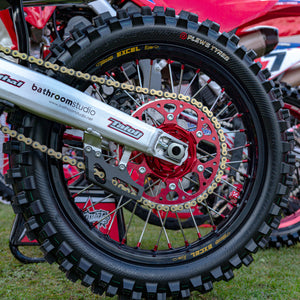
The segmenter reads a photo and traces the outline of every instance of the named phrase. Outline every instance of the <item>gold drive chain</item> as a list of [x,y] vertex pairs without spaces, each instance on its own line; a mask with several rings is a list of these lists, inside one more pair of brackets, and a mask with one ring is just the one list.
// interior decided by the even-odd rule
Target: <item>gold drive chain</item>
[[[154,89],[150,89],[119,82],[114,80],[107,79],[79,71],[46,61],[9,48],[0,45],[0,52],[13,57],[13,58],[28,62],[44,68],[50,70],[71,76],[76,78],[85,80],[90,82],[115,88],[119,88],[125,91],[168,99],[179,100],[187,102],[191,104],[204,113],[210,119],[218,133],[221,151],[220,163],[218,173],[211,184],[203,194],[193,201],[180,205],[175,205],[170,208],[163,207],[159,207],[152,202],[145,199],[139,201],[151,208],[155,208],[161,210],[166,210],[179,211],[190,207],[202,202],[204,200],[209,196],[217,186],[220,181],[226,167],[225,164],[226,163],[227,147],[224,134],[220,124],[217,119],[208,108],[194,98],[181,94],[172,93]],[[23,142],[27,145],[63,162],[75,166],[80,170],[85,170],[85,165],[83,162],[79,162],[75,159],[56,151],[29,138],[6,126],[0,124],[0,128],[2,132],[19,141]],[[98,172],[95,169],[95,175],[99,176]]]

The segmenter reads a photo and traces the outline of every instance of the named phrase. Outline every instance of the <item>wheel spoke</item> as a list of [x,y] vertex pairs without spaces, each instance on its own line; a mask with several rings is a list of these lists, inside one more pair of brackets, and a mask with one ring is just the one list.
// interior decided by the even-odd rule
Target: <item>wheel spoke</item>
[[95,202],[91,205],[84,208],[86,209],[82,210],[85,211],[89,209],[94,205],[99,204],[103,202],[109,198],[115,195],[113,194],[109,194],[108,196],[104,197],[99,200]]
[[107,234],[108,236],[110,232],[115,219],[118,211],[119,211],[121,202],[122,202],[123,196],[121,196],[118,202],[116,210],[116,213],[114,214],[109,226],[108,231],[107,229]]
[[149,91],[151,88],[151,84],[152,74],[153,64],[153,60],[150,60],[150,64],[149,79],[148,87]]
[[213,230],[216,230],[216,226],[212,215],[211,212],[213,212],[218,215],[220,215],[219,212],[216,211],[212,208],[208,206],[206,199],[203,202],[204,206],[206,207],[207,211],[208,212],[212,227],[213,227]]
[[102,102],[106,103],[105,99],[104,98],[100,92],[99,89],[96,84],[92,84],[93,89],[92,92],[92,97],[93,95],[93,94],[97,94]]
[[219,100],[220,101],[223,97],[223,96],[225,93],[225,89],[223,88],[219,93],[219,94],[215,100],[213,104],[210,108],[210,111],[213,111],[215,107]]
[[88,186],[84,188],[80,191],[79,192],[72,195],[73,200],[75,198],[87,190],[88,190],[95,185],[93,183]]
[[225,112],[229,107],[230,105],[231,107],[232,103],[230,100],[217,115],[216,113],[216,118],[217,118]]
[[184,232],[181,221],[179,217],[177,212],[175,212],[178,223],[179,224],[181,233],[183,237],[185,246],[188,247],[189,245],[189,243]]
[[192,79],[189,83],[183,94],[184,95],[186,95],[188,91],[189,91],[191,86],[198,76],[200,71],[200,69],[196,70],[195,74]]
[[[130,97],[131,100],[135,102],[134,103],[138,106],[142,105],[131,95],[131,94],[124,90],[124,93],[129,97]],[[108,73],[109,78],[113,81],[117,81],[109,74]]]
[[178,94],[182,93],[181,92],[182,83],[184,71],[184,66],[182,63],[181,67],[180,76],[178,88]]
[[134,207],[131,213],[130,218],[127,225],[126,229],[121,241],[122,244],[125,244],[127,239],[127,235],[129,231],[130,227],[132,223],[133,217],[135,214],[136,209],[138,205],[138,202],[136,202]]
[[198,238],[200,239],[201,238],[201,234],[196,223],[193,213],[190,207],[189,209],[189,213],[190,211],[191,216],[194,226],[196,229]]
[[[109,217],[113,214],[119,210],[123,207],[130,203],[130,202],[134,200],[132,199],[130,199],[123,204],[119,206],[115,209],[111,211],[106,215],[99,220],[93,223],[93,225],[94,227],[98,225],[100,223],[105,219]],[[102,199],[101,201],[97,202],[99,203],[103,201]]]
[[198,89],[198,90],[192,97],[192,98],[196,98],[196,96],[200,93],[201,93],[202,90],[208,86],[211,81],[211,79],[208,79],[204,85]]
[[145,222],[142,232],[139,238],[139,240],[137,244],[137,248],[140,248],[144,234],[145,234],[146,228],[148,224],[149,220],[152,210],[149,209],[149,210],[146,221]]
[[160,211],[158,211],[158,215],[160,220],[161,225],[161,229],[159,233],[158,239],[153,249],[155,251],[159,250],[158,249],[159,244],[162,234],[163,231],[166,238],[168,247],[170,250],[172,247],[172,246],[169,239],[165,226],[166,220],[167,222],[168,213],[169,212],[167,212],[163,222],[161,216]]
[[85,171],[80,171],[82,172],[79,172],[76,174],[70,177],[66,178],[67,183],[68,182],[76,177],[77,177],[83,174],[84,172]]
[[221,195],[214,192],[211,194],[214,194],[216,197],[221,199],[225,201],[229,204],[234,205],[232,206],[237,206],[237,204],[232,202],[226,198]]
[[168,65],[169,73],[171,88],[173,94],[175,92],[173,78],[173,74],[171,65],[171,61],[169,59],[168,61]]

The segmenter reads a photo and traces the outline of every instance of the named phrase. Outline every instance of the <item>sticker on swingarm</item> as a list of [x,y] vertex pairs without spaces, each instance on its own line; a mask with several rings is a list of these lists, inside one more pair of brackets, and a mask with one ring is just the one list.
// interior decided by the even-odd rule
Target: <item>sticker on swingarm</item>
[[25,82],[21,80],[17,80],[10,77],[10,75],[4,74],[0,74],[0,80],[4,82],[14,86],[18,88],[22,87],[25,83]]
[[131,125],[124,124],[120,121],[117,120],[113,118],[109,118],[108,120],[112,122],[108,125],[108,127],[125,134],[135,139],[139,139],[144,135],[143,132],[130,126]]

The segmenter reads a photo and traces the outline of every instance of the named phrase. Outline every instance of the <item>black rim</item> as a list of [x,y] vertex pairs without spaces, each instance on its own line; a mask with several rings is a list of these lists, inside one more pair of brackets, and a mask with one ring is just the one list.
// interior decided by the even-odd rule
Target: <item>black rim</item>
[[[179,47],[171,47],[160,44],[160,52],[154,51],[151,57],[148,53],[139,53],[139,60],[141,61],[146,58],[155,59],[159,58],[171,62],[175,69],[183,64],[190,74],[183,74],[189,78],[186,83],[188,86],[200,67],[200,76],[204,74],[210,79],[218,84],[221,91],[215,95],[220,97],[222,89],[224,89],[224,100],[218,109],[218,113],[232,100],[232,105],[220,118],[224,119],[224,129],[228,130],[228,136],[233,135],[231,132],[243,129],[247,130],[238,133],[247,138],[240,149],[243,149],[241,157],[246,162],[236,163],[237,169],[245,169],[238,172],[227,163],[228,171],[234,174],[234,181],[232,185],[225,179],[225,183],[218,190],[224,189],[223,193],[209,199],[207,204],[200,208],[202,214],[208,215],[208,220],[204,221],[211,227],[202,229],[200,226],[201,239],[197,233],[195,226],[185,231],[194,231],[192,240],[186,237],[186,233],[180,232],[181,243],[169,250],[166,236],[164,249],[156,251],[157,235],[148,248],[143,249],[143,242],[141,247],[137,247],[137,243],[126,244],[112,240],[105,234],[101,234],[98,229],[94,228],[86,221],[82,212],[75,207],[73,199],[65,180],[61,165],[56,162],[49,161],[49,177],[53,179],[52,187],[57,197],[59,205],[72,226],[93,245],[116,256],[136,263],[169,264],[180,263],[179,257],[188,253],[197,253],[186,258],[193,259],[206,254],[218,247],[235,232],[251,213],[260,194],[263,184],[262,174],[265,174],[267,161],[267,149],[265,145],[264,131],[261,127],[262,122],[256,112],[251,101],[246,95],[245,89],[240,84],[237,79],[232,77],[228,71],[222,66],[189,50],[183,50]],[[117,80],[126,81],[126,77],[119,68],[112,71],[111,65],[116,66],[116,59],[112,64],[108,63],[102,66],[102,70],[106,76],[111,76],[114,72]],[[64,132],[62,130],[60,135],[53,134],[49,142],[51,147],[59,149],[68,141],[62,141]],[[136,57],[131,61],[131,56],[120,57],[117,62],[126,69],[126,62],[132,62],[131,67],[136,65]],[[226,128],[226,122],[231,123],[230,119],[234,119],[238,114],[239,124],[234,129]],[[233,200],[223,199],[229,196],[231,188],[242,198]],[[152,227],[159,232],[160,228],[155,225],[147,225],[145,233],[139,236],[143,240],[148,228]],[[94,68],[88,68],[84,71],[91,73],[98,73]],[[128,219],[132,215],[139,220],[139,217],[129,212],[129,216],[124,217]],[[138,81],[137,71],[131,75]],[[103,94],[103,90],[97,90],[96,93]],[[242,188],[237,188],[242,179]],[[87,88],[84,83],[80,88]],[[199,62],[199,65],[195,67],[195,62]],[[178,223],[182,222],[180,216]],[[186,57],[181,57],[184,52]],[[180,70],[177,75],[180,77]],[[209,107],[210,103],[205,103]],[[127,104],[131,107],[132,103]]]

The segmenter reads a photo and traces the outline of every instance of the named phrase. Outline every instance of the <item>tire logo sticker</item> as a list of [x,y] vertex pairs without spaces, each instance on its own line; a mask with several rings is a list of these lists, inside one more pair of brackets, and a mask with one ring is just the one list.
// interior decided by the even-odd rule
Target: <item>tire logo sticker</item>
[[180,34],[180,38],[183,40],[187,39],[187,33],[183,32]]
[[187,33],[185,32],[181,32],[179,36],[180,38],[180,39],[193,42],[193,43],[197,44],[206,48],[212,52],[216,54],[226,61],[229,61],[230,59],[230,58],[227,54],[217,47],[211,43],[205,40]]

